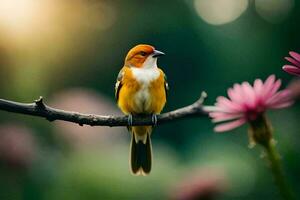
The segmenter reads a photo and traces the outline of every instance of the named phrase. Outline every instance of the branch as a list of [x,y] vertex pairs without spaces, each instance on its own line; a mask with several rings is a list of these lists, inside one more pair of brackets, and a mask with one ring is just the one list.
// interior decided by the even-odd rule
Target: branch
[[[79,124],[81,126],[85,125],[96,126],[128,126],[128,116],[108,116],[89,114],[84,114],[76,112],[60,110],[46,105],[43,101],[43,97],[41,97],[33,103],[22,103],[16,102],[0,99],[0,110],[34,116],[46,118],[49,121],[59,120],[71,122]],[[202,92],[201,97],[194,103],[190,105],[173,111],[158,115],[157,118],[157,124],[161,124],[175,120],[194,117],[200,117],[207,116],[207,112],[202,109],[202,104],[206,96],[206,92]],[[134,116],[133,119],[132,125],[138,126],[145,125],[154,125],[150,116]]]

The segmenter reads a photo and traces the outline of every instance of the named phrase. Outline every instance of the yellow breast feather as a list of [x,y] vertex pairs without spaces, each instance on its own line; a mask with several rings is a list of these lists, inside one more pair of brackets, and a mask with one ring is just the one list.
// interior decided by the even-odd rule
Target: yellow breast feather
[[156,79],[151,81],[146,86],[140,81],[135,77],[133,72],[130,67],[125,67],[121,70],[123,74],[122,79],[120,81],[121,87],[118,93],[118,105],[122,111],[126,114],[156,114],[160,113],[164,106],[166,102],[165,80],[163,71],[159,68],[159,75]]

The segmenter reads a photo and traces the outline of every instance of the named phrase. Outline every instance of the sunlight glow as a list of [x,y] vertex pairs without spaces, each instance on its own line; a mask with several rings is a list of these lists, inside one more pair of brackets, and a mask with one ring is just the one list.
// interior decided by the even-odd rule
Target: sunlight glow
[[261,17],[268,22],[273,23],[279,23],[285,20],[289,15],[293,8],[295,3],[294,0],[256,0],[255,2],[255,6],[256,10]]
[[248,0],[195,0],[194,3],[195,8],[199,16],[206,22],[213,25],[220,25],[232,22],[233,21],[240,17],[243,12],[247,9],[248,5]]
[[33,0],[1,0],[0,3],[0,27],[3,28],[16,30],[21,31],[25,29],[34,21],[35,13],[37,11],[36,6],[37,1]]
[[[86,44],[83,41],[88,34],[95,33],[99,34],[108,30],[116,22],[116,13],[113,4],[100,1],[98,2],[94,2],[78,0],[72,0],[71,4],[69,0],[0,0],[0,33],[3,45],[10,48],[23,48],[22,52],[31,52],[38,51],[45,48],[49,50],[51,48],[61,51],[65,54],[75,49],[73,48],[66,50],[66,49],[74,44],[74,41],[83,42],[82,45]],[[25,51],[24,48],[28,49]]]

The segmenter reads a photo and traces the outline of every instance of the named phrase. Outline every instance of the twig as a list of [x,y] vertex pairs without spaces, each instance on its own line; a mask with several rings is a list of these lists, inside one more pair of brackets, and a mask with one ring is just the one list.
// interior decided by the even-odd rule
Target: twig
[[[16,102],[0,99],[0,110],[34,116],[46,118],[49,121],[59,120],[71,122],[79,124],[81,126],[85,125],[96,126],[128,126],[128,116],[109,116],[89,114],[84,114],[76,112],[60,110],[60,109],[53,108],[45,104],[42,97],[41,97],[33,103],[22,103]],[[207,116],[207,112],[202,109],[202,104],[206,96],[206,92],[202,92],[201,97],[194,103],[188,106],[172,111],[163,114],[157,115],[157,124],[161,124],[175,120],[194,117],[200,117]],[[134,116],[133,119],[132,125],[138,126],[145,125],[154,125],[152,121],[151,116]]]

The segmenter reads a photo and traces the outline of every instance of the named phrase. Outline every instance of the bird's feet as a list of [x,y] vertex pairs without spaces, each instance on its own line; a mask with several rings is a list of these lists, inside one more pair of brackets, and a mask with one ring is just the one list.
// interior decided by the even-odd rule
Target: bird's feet
[[128,126],[132,126],[133,124],[133,117],[130,113],[128,116]]
[[[152,114],[151,118],[153,126],[156,126],[157,124],[158,119],[157,121],[157,115],[156,114]],[[133,117],[130,113],[128,116],[128,126],[132,126],[133,124]]]
[[157,115],[156,114],[152,114],[152,120],[153,126],[156,126],[157,124]]

